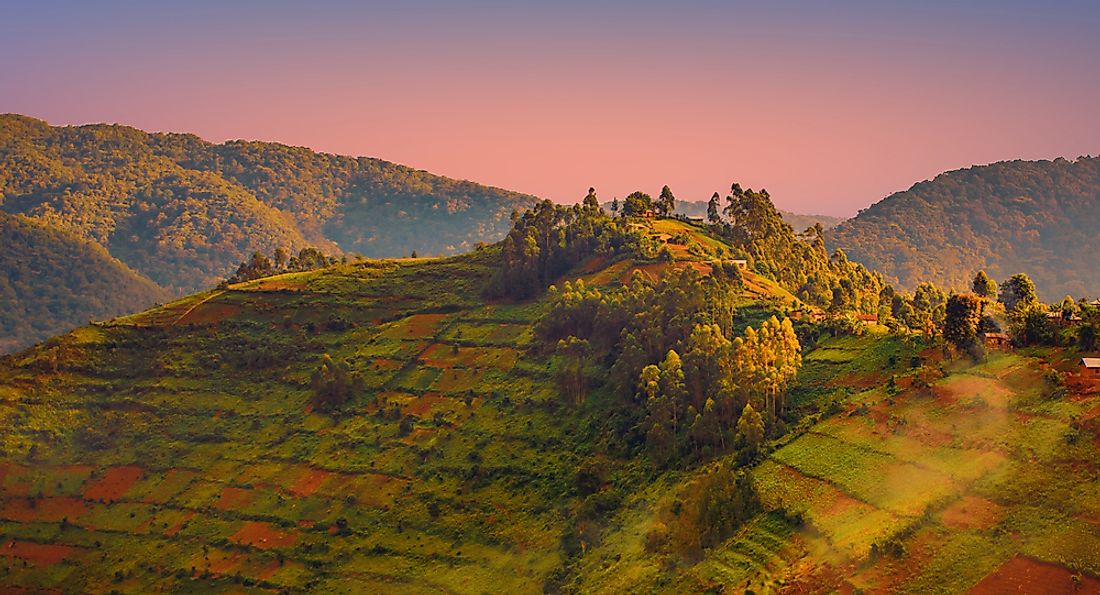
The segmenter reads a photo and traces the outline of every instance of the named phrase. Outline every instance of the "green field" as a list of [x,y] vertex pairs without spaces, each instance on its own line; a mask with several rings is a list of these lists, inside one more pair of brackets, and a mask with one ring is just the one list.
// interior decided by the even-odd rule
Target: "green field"
[[[783,435],[768,447],[751,471],[762,511],[727,538],[691,559],[651,545],[700,471],[698,464],[659,470],[640,453],[616,451],[622,428],[606,388],[596,388],[580,408],[562,405],[555,380],[556,358],[537,348],[532,324],[547,310],[547,302],[487,303],[480,296],[495,263],[488,249],[455,258],[366,261],[254,281],[186,298],[150,311],[86,327],[0,361],[0,586],[62,592],[251,591],[302,592],[671,592],[964,591],[1018,555],[1074,573],[1100,575],[1100,453],[1096,436],[1079,422],[1100,411],[1100,396],[1074,393],[1055,399],[1044,396],[1041,368],[1054,365],[1072,372],[1073,357],[1047,350],[991,355],[985,362],[944,361],[937,344],[873,329],[858,336],[820,337],[804,358]],[[363,388],[335,414],[316,409],[311,378],[326,354],[358,373]],[[800,305],[765,276],[745,272],[746,292],[733,324],[741,329]],[[722,246],[689,223],[661,220],[652,232],[656,237],[687,235],[669,266],[702,266]],[[627,270],[655,263],[620,261],[582,264],[569,275],[615,284]],[[600,468],[600,484],[581,494],[579,469]]]

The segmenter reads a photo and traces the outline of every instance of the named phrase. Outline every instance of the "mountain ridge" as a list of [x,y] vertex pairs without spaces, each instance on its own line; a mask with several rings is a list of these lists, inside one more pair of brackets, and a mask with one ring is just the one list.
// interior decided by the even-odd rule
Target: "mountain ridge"
[[[0,212],[23,216],[101,246],[112,256],[177,297],[219,283],[255,252],[271,254],[279,247],[294,253],[309,246],[334,255],[404,256],[410,253],[449,254],[469,250],[479,242],[498,240],[511,227],[510,215],[534,203],[535,197],[441,176],[375,158],[339,156],[281,144],[239,140],[216,144],[187,133],[150,133],[116,123],[58,127],[28,116],[0,114]],[[12,337],[11,345],[43,338],[40,334]],[[93,310],[93,318],[120,314],[114,309]],[[95,303],[96,295],[73,297]],[[87,318],[69,320],[74,326]]]
[[1070,161],[1063,158],[1036,161],[1014,160],[948,171],[883,199],[826,233],[829,246],[844,250],[848,256],[878,271],[901,288],[911,289],[920,281],[930,281],[949,289],[967,290],[978,269],[1002,280],[1021,271],[1032,276],[1043,299],[1050,302],[1070,293],[1078,297],[1100,295],[1100,263],[1086,256],[1100,251],[1100,157],[1083,157]]

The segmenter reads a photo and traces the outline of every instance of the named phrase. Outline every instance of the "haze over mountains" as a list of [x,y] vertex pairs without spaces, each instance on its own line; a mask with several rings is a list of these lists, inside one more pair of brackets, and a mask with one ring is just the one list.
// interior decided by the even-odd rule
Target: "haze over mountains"
[[[117,306],[146,307],[162,296],[183,294],[218,283],[255,250],[269,255],[279,246],[293,251],[313,245],[331,254],[359,254],[375,257],[401,256],[417,250],[420,254],[449,254],[467,250],[478,242],[499,240],[511,225],[509,215],[532,204],[535,197],[443,177],[376,159],[343,157],[272,143],[234,141],[216,145],[187,134],[152,134],[116,124],[56,128],[32,117],[0,115],[0,211],[26,216],[38,226],[36,233],[19,237],[18,242],[49,262],[59,262],[67,252],[51,253],[74,239],[94,242],[106,250],[95,258],[113,256],[147,280],[110,284],[120,295],[106,299],[86,283],[64,293],[87,303],[53,308],[48,321],[37,321],[36,309],[10,302],[4,314],[27,319],[17,325],[9,317],[1,330],[6,345],[24,345],[94,317],[109,317],[122,313]],[[65,280],[54,277],[57,268],[36,271],[33,288],[25,285],[15,295],[43,301],[50,287],[69,287]],[[2,268],[10,285],[21,267]],[[63,230],[66,239],[51,239],[49,230]]]
[[58,334],[88,320],[115,316],[139,310],[168,297],[168,292],[112,257],[98,244],[27,218],[0,213],[0,305],[0,354],[20,347],[32,340]]
[[[5,243],[19,245],[46,263],[28,284],[26,264],[5,266],[2,290],[12,296],[0,312],[0,349],[18,348],[93,318],[106,318],[219,283],[255,250],[270,255],[278,246],[293,251],[310,245],[330,254],[360,254],[371,257],[452,254],[472,248],[479,241],[498,241],[510,227],[509,215],[534,203],[536,197],[434,175],[377,159],[342,157],[274,143],[235,141],[215,145],[189,134],[153,134],[119,125],[56,127],[30,117],[0,114],[0,212],[28,217],[0,228]],[[1000,279],[1023,270],[1033,277],[1044,300],[1100,293],[1100,264],[1082,256],[1100,249],[1100,169],[1096,158],[1073,161],[1006,162],[947,173],[889,197],[846,222],[838,218],[781,211],[784,220],[799,232],[819,222],[828,231],[828,243],[905,290],[926,279],[949,288],[964,289],[979,268]],[[705,216],[705,201],[678,201],[677,213]],[[96,262],[74,267],[69,259],[76,254]],[[95,288],[113,287],[110,297]]]
[[[824,215],[800,214],[780,209],[779,212],[785,222],[789,224],[795,230],[800,232],[819,223],[826,230],[833,228],[842,222],[844,218]],[[707,212],[707,201],[678,201],[676,207],[676,212],[693,217],[705,217]]]
[[829,247],[842,248],[850,258],[886,275],[887,280],[909,290],[923,280],[956,290],[968,289],[975,273],[982,268],[998,280],[1024,271],[1034,279],[1040,297],[1050,302],[1069,294],[1078,297],[1100,294],[1100,261],[1094,257],[1100,250],[1100,157],[1083,157],[1076,160],[1030,161],[1007,161],[948,172],[890,196],[827,233]]

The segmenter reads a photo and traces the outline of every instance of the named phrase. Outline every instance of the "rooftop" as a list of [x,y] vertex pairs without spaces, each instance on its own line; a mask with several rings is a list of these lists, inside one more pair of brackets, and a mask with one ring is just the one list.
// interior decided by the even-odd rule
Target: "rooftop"
[[1085,368],[1092,369],[1100,368],[1100,358],[1094,358],[1086,357],[1081,359],[1081,363]]

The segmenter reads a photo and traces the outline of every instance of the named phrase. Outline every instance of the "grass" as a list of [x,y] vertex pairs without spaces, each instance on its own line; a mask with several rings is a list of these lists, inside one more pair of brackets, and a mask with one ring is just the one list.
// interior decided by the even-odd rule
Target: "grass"
[[[579,410],[559,406],[553,361],[528,348],[545,302],[485,304],[479,295],[493,263],[476,253],[457,258],[368,261],[253,282],[191,297],[143,313],[83,328],[2,362],[0,374],[0,528],[8,546],[0,556],[0,585],[77,592],[224,591],[537,592],[564,573],[569,587],[582,592],[690,592],[711,589],[796,590],[800,584],[831,591],[859,585],[913,592],[964,591],[1018,552],[1094,575],[1099,569],[1097,443],[1088,431],[1069,441],[1073,417],[1097,407],[1096,396],[1049,401],[1039,390],[1043,351],[993,355],[984,363],[947,362],[945,378],[930,345],[873,331],[858,337],[825,338],[808,352],[790,406],[808,415],[753,471],[764,512],[698,561],[664,558],[646,548],[646,535],[692,475],[687,469],[656,474],[637,458],[598,455],[607,393],[597,389]],[[568,559],[561,539],[576,529],[576,469],[598,459],[611,467],[604,489],[622,500],[581,554]],[[367,386],[339,415],[312,410],[310,380],[324,353],[347,362]],[[738,308],[737,325],[754,324],[790,306],[793,297],[752,273],[745,276],[755,290]],[[987,500],[1001,512],[988,526],[949,530],[942,513],[964,498]],[[654,232],[689,236],[678,261],[718,251],[718,241],[690,223],[657,220]],[[576,272],[614,284],[634,263],[620,260]],[[56,350],[58,370],[48,370],[47,350]],[[917,376],[933,383],[930,391],[913,387]]]

